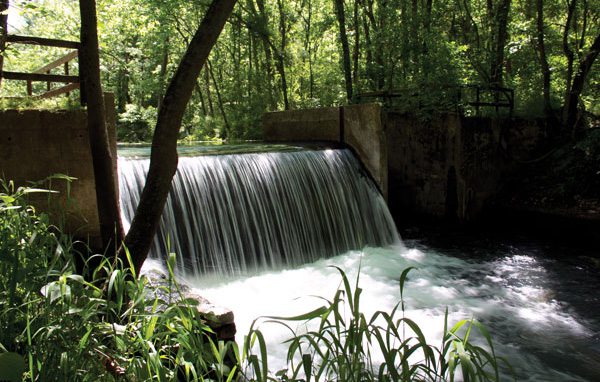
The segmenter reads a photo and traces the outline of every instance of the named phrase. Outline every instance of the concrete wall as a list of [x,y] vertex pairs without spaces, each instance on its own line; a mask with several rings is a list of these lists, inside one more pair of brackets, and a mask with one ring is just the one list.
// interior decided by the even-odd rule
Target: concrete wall
[[342,107],[343,125],[342,143],[343,142],[352,147],[355,152],[377,184],[384,197],[387,199],[388,195],[388,154],[381,107],[377,104],[363,104]]
[[269,113],[263,116],[264,136],[266,140],[279,141],[331,141],[345,143],[353,149],[378,185],[386,198],[395,217],[401,219],[408,214],[463,221],[472,221],[478,218],[490,200],[496,196],[505,176],[524,161],[532,158],[546,135],[543,126],[535,122],[513,119],[468,118],[453,114],[446,114],[427,121],[411,116],[390,112],[383,112],[378,104],[362,104],[335,108],[312,109]]
[[386,128],[388,149],[389,189],[389,197],[388,201],[394,215],[400,217],[406,213],[431,215],[440,217],[445,215],[446,205],[446,191],[448,171],[453,164],[453,159],[459,127],[458,118],[450,115],[424,123],[414,118],[392,113],[387,115]]
[[340,110],[337,106],[328,108],[322,108],[282,111],[263,114],[263,136],[265,140],[274,141],[332,141],[339,142],[341,137],[340,122]]
[[[29,185],[31,181],[41,181],[54,174],[62,174],[78,178],[69,184],[63,180],[50,180],[39,186],[59,191],[59,195],[33,194],[31,201],[37,208],[50,212],[53,222],[80,238],[89,239],[93,242],[100,237],[96,198],[95,186],[87,125],[87,114],[85,110],[62,111],[34,110],[0,110],[0,176],[7,180],[13,180],[16,186]],[[114,96],[106,93],[105,98],[107,113],[107,122],[116,164],[116,146]]]
[[297,110],[267,113],[263,117],[263,125],[264,139],[268,141],[284,142],[317,141],[328,141],[346,143],[356,154],[375,181],[383,195],[387,197],[388,182],[387,159],[387,147],[383,128],[381,107],[377,104],[363,104],[350,106]]
[[438,218],[447,218],[451,220],[472,221],[478,218],[488,202],[496,196],[504,178],[520,161],[529,159],[542,142],[545,135],[542,127],[530,121],[509,119],[467,118],[449,114],[427,121],[421,121],[413,117],[388,112],[385,128],[389,154],[389,203],[394,215],[399,217],[407,213]]

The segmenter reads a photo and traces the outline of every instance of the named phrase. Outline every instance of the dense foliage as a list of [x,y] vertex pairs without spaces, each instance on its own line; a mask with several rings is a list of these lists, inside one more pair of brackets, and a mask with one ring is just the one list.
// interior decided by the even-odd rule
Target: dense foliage
[[[196,85],[194,96],[185,116],[182,135],[195,139],[236,138],[258,138],[261,113],[270,110],[334,105],[361,100],[360,94],[376,91],[396,91],[400,96],[393,105],[401,110],[417,110],[429,114],[454,108],[469,100],[457,100],[457,86],[471,84],[514,87],[517,113],[531,116],[549,115],[566,125],[568,117],[560,110],[570,108],[569,93],[579,88],[577,77],[590,53],[598,50],[600,0],[541,1],[497,0],[434,1],[430,0],[246,0],[239,2]],[[152,133],[155,111],[159,107],[165,87],[206,7],[206,1],[185,2],[170,0],[126,0],[117,2],[98,0],[103,82],[106,89],[115,92],[121,125],[120,138],[127,140],[147,140]],[[79,32],[77,1],[46,0],[34,2],[20,0],[11,3],[24,17],[19,33],[78,40]],[[37,47],[8,46],[7,68],[35,69],[60,52]],[[600,114],[599,87],[589,85],[600,82],[600,73],[593,61],[577,97],[579,109]],[[3,83],[3,92],[25,91],[22,83]]]
[[[439,348],[429,345],[417,323],[405,317],[402,299],[392,312],[378,312],[368,319],[360,310],[360,288],[357,282],[352,286],[341,269],[342,285],[334,298],[315,311],[289,318],[266,318],[288,327],[290,321],[316,320],[317,329],[292,335],[288,343],[288,368],[274,374],[268,367],[268,353],[263,332],[254,324],[239,350],[237,344],[218,341],[196,306],[198,302],[185,297],[174,277],[175,255],[170,256],[167,262],[168,274],[163,282],[151,282],[145,274],[137,277],[131,267],[113,268],[106,257],[93,273],[92,282],[75,273],[73,241],[48,223],[48,217],[25,203],[28,193],[43,191],[24,188],[15,189],[11,183],[2,183],[0,193],[0,271],[5,277],[0,278],[0,380],[67,381],[161,380],[220,381],[290,381],[313,380],[372,381],[453,380],[459,373],[473,381],[499,381],[499,366],[489,334],[474,320],[461,321],[451,328],[444,322],[444,337]],[[484,341],[486,350],[472,340],[476,331],[482,334],[477,342]],[[400,279],[401,295],[408,271]]]
[[175,283],[164,286],[150,285],[146,277],[130,277],[131,268],[113,269],[106,258],[95,271],[92,283],[75,273],[73,242],[49,224],[46,214],[37,214],[34,208],[24,204],[26,194],[36,190],[21,188],[14,190],[13,184],[2,184],[3,189],[0,193],[0,272],[8,277],[0,278],[0,379],[12,381],[28,380],[54,381],[143,380],[177,380],[178,373],[185,380],[201,380],[209,375],[216,380],[225,380],[224,352],[212,338],[211,332],[193,302],[176,298],[171,304],[166,296],[179,295]]

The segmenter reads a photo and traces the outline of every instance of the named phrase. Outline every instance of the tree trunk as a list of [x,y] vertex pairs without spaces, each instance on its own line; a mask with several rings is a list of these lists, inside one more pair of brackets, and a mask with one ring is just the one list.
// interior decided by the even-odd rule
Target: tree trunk
[[570,127],[567,121],[571,116],[569,115],[572,109],[571,100],[571,89],[573,73],[574,53],[569,45],[569,34],[576,6],[576,0],[567,1],[568,6],[567,15],[567,19],[565,24],[565,28],[563,32],[563,41],[562,39],[563,52],[567,60],[566,86],[564,100],[562,120],[564,125]]
[[348,102],[352,101],[352,77],[350,55],[348,40],[346,32],[345,17],[344,4],[343,0],[334,0],[336,15],[339,25],[339,29],[340,37],[342,48],[342,60],[344,73],[346,92]]
[[131,103],[131,98],[129,92],[129,74],[125,68],[119,68],[117,71],[116,78],[117,86],[116,91],[117,111],[120,113],[124,112],[127,104]]
[[490,70],[490,85],[499,87],[503,86],[504,51],[508,35],[508,17],[510,8],[511,0],[500,0],[498,7],[494,15],[495,19],[492,24],[494,25],[492,50],[493,54]]
[[255,46],[255,40],[251,33],[248,33],[247,38],[248,39],[247,54],[248,66],[246,82],[246,96],[248,100],[252,100],[252,93],[251,84],[256,81],[252,81],[255,77],[253,72],[259,68],[254,68]]
[[279,13],[279,29],[281,41],[279,49],[276,52],[277,56],[277,60],[276,67],[279,72],[281,81],[282,93],[284,101],[284,109],[289,111],[290,107],[288,95],[288,88],[286,75],[285,68],[285,55],[287,44],[286,17],[283,5],[283,0],[277,0],[277,2]]
[[219,109],[221,113],[224,123],[225,130],[222,138],[226,141],[229,137],[230,131],[231,129],[225,112],[223,103],[221,95],[219,88],[219,84],[215,78],[210,61],[211,60],[207,60],[207,69],[213,82],[213,83],[217,97],[217,101]]
[[364,16],[363,20],[365,36],[366,60],[366,72],[371,84],[371,88],[374,90],[380,89],[380,79],[378,66],[379,62],[380,45],[380,36],[374,14],[373,9],[373,0],[363,0],[363,4]]
[[565,114],[564,125],[575,134],[578,127],[578,103],[586,81],[587,77],[591,70],[595,61],[600,53],[600,34],[596,36],[596,37],[587,55],[580,61],[578,70],[573,79],[567,99],[565,101]]
[[[304,12],[301,13],[304,23],[304,33],[303,35],[304,39],[303,43],[305,54],[302,59],[304,64],[308,59],[308,66],[309,70],[308,77],[308,96],[311,101],[314,97],[314,79],[313,68],[312,45],[311,36],[312,38],[312,0],[307,0],[306,4],[307,8],[305,17]],[[301,96],[304,96],[306,92],[304,84],[305,78],[303,75],[301,78]]]
[[544,111],[547,116],[551,116],[552,110],[550,98],[551,74],[547,58],[545,43],[544,39],[545,35],[544,30],[543,0],[536,0],[537,17],[536,21],[537,27],[537,48],[539,56],[543,79],[543,89]]
[[201,83],[197,80],[195,84],[195,88],[200,100],[200,103],[202,111],[203,116],[205,117],[208,115],[204,97],[200,84]]
[[170,37],[166,36],[163,46],[163,54],[160,67],[159,80],[158,92],[157,97],[157,109],[159,109],[162,105],[163,94],[166,80],[167,69],[169,60],[169,38]]
[[250,11],[254,17],[260,20],[259,26],[257,32],[262,39],[265,56],[265,63],[267,75],[268,87],[268,99],[271,110],[277,110],[277,103],[273,94],[273,90],[274,76],[272,66],[273,59],[272,48],[273,44],[270,40],[268,33],[267,16],[266,14],[264,0],[256,0],[256,4],[258,8],[258,13],[254,5],[254,0],[249,0],[248,3]]
[[88,125],[90,145],[96,189],[98,212],[102,239],[103,251],[107,255],[115,254],[123,239],[123,228],[121,222],[118,192],[116,176],[113,165],[113,155],[110,150],[109,138],[106,126],[104,102],[100,79],[96,8],[95,0],[80,0],[81,24],[81,35],[80,74],[87,97]]
[[205,65],[204,70],[204,81],[206,85],[207,100],[209,116],[214,116],[214,108],[212,98],[212,94],[210,88],[210,79],[209,70],[207,65]]
[[[5,48],[6,38],[8,31],[8,20],[7,14],[5,14],[9,7],[9,0],[0,0],[0,74],[3,69],[3,56]],[[2,78],[0,75],[0,87],[2,83]]]
[[[166,91],[162,107],[159,112],[152,143],[150,167],[143,192],[129,231],[125,239],[125,245],[129,250],[136,270],[140,269],[147,256],[156,232],[159,222],[178,163],[177,146],[177,140],[184,113],[192,94],[194,85],[207,58],[234,7],[236,0],[213,0],[195,33]],[[122,257],[124,251],[120,251]]]
[[366,51],[365,55],[366,77],[368,78],[371,88],[375,90],[376,86],[375,79],[373,75],[373,68],[372,70],[373,63],[373,45],[372,40],[370,34],[369,22],[367,16],[363,15],[363,27],[365,38],[365,51]]
[[412,58],[411,65],[414,64],[418,67],[418,63],[420,58],[418,55],[418,52],[416,48],[419,44],[419,25],[418,0],[412,0],[411,5],[411,11],[410,34],[410,38],[411,40],[409,50]]
[[426,31],[426,32],[430,32],[431,28],[431,22],[433,6],[433,0],[427,0],[426,3],[426,11],[423,24]]
[[284,57],[282,52],[276,52],[277,56],[278,56],[276,62],[276,67],[280,75],[281,84],[284,103],[284,110],[289,110],[290,108],[288,93],[287,79],[286,77]]
[[359,74],[360,42],[360,19],[359,0],[355,0],[353,10],[353,15],[354,39],[354,43],[352,59],[353,63],[353,73],[352,77],[353,79],[354,91],[357,91],[359,84]]
[[386,28],[387,28],[385,20],[390,15],[387,15],[387,0],[383,0],[379,1],[378,14],[378,23],[375,22],[373,10],[373,0],[368,0],[369,6],[369,16],[373,25],[375,36],[375,43],[374,58],[376,66],[376,81],[378,90],[383,90],[385,86],[384,54],[385,42],[384,40],[387,32]]

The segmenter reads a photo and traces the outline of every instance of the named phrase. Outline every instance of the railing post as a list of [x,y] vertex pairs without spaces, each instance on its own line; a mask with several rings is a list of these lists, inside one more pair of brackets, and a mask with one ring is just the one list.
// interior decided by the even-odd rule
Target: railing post
[[496,116],[498,116],[499,112],[500,92],[500,88],[495,87],[494,90],[494,96],[495,106]]
[[7,11],[9,6],[9,0],[0,0],[0,87],[2,83],[3,59],[3,55],[5,47],[8,31],[8,27],[7,14],[4,12]]
[[84,66],[80,64],[83,62],[81,48],[78,48],[78,59],[79,67],[80,89],[80,104],[83,106],[87,105],[87,96],[85,90],[85,80],[86,76]]
[[[69,75],[69,61],[68,61],[64,63],[64,73],[65,75]],[[66,92],[66,97],[68,97],[70,96],[70,92]]]

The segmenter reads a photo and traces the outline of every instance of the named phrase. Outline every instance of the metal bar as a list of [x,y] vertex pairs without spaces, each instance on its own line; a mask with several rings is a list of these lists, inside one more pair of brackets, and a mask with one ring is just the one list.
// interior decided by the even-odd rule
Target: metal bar
[[49,82],[76,83],[80,82],[79,76],[66,75],[50,74],[28,73],[3,71],[0,75],[4,78],[10,80],[23,80],[28,81]]
[[71,52],[46,65],[34,71],[33,73],[39,73],[39,74],[48,72],[53,69],[58,67],[78,57],[78,52],[79,51],[75,50]]
[[80,49],[81,45],[81,42],[63,40],[38,37],[29,36],[13,35],[8,35],[5,42],[14,43],[37,45],[50,46],[55,47],[73,49]]
[[471,102],[467,104],[471,106],[492,106],[505,107],[509,107],[511,106],[510,102]]

